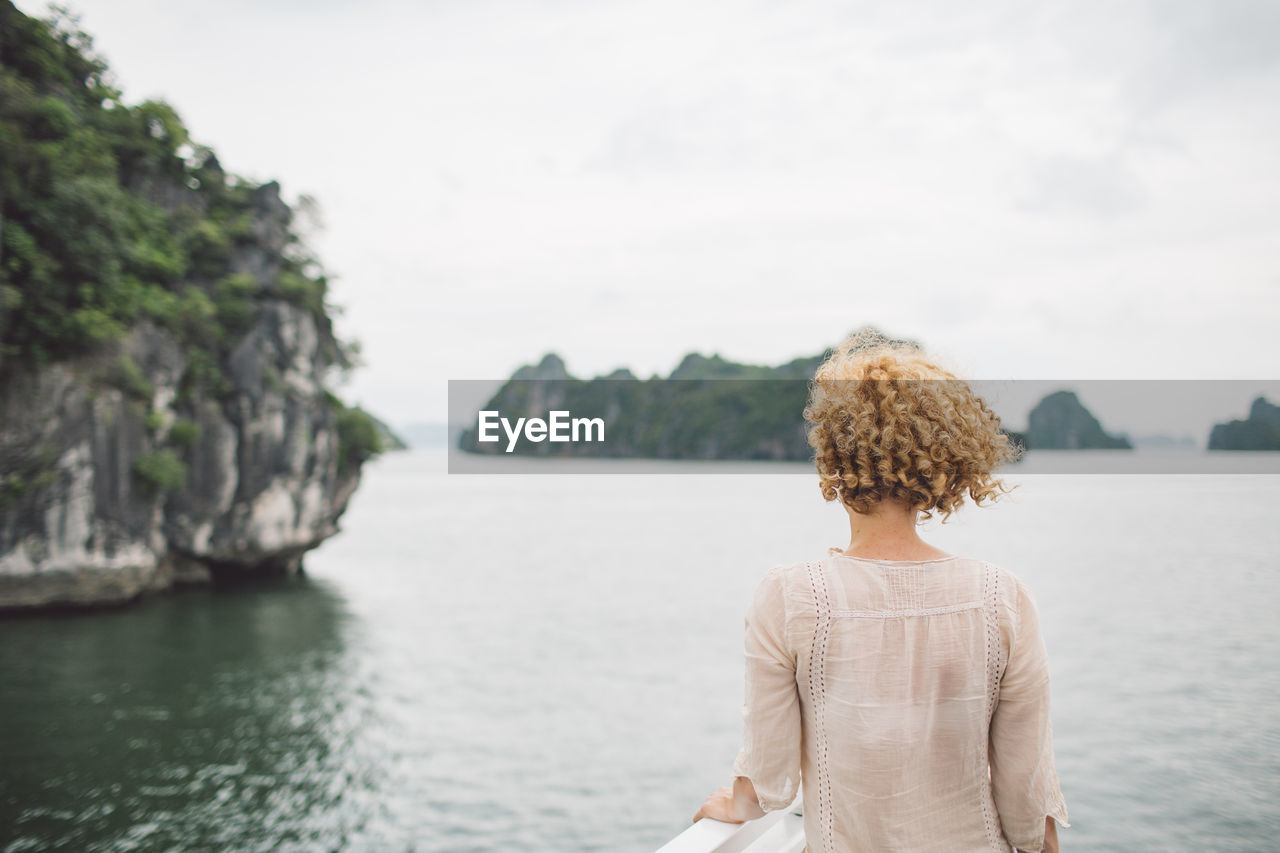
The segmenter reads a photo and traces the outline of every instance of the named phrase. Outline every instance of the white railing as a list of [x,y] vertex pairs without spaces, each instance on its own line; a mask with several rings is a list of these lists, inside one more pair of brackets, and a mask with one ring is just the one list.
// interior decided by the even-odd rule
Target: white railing
[[787,808],[770,812],[758,819],[739,824],[726,823],[706,818],[697,822],[659,849],[658,853],[801,853],[805,844],[801,806],[801,797],[797,796],[796,800]]

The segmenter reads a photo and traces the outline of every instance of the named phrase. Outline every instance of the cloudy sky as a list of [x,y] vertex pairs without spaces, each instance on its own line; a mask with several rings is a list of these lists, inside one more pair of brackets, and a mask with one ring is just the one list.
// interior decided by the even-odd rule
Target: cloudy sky
[[1225,0],[1018,2],[825,2],[526,0],[167,2],[80,0],[74,4],[131,102],[157,96],[175,104],[197,140],[215,147],[225,168],[319,199],[326,228],[312,240],[333,273],[342,335],[362,340],[365,363],[345,391],[393,423],[445,419],[445,380],[496,378],[552,349],[580,376],[628,365],[640,375],[668,371],[691,349],[764,364],[816,352],[865,322],[920,341],[968,375],[990,378],[1280,378],[1280,3]]

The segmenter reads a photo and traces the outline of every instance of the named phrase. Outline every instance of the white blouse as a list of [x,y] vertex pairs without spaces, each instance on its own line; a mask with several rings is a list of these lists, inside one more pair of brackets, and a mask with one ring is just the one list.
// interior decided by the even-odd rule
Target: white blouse
[[954,556],[924,561],[886,561],[847,556],[833,547],[827,560],[771,568],[758,587],[746,617],[746,689],[743,748],[734,764],[735,775],[749,777],[766,812],[790,805],[802,778],[806,851],[979,851],[1042,850],[1046,815],[1067,827],[1067,815],[1053,761],[1048,662],[1035,604],[1025,586],[1009,572],[977,559]]

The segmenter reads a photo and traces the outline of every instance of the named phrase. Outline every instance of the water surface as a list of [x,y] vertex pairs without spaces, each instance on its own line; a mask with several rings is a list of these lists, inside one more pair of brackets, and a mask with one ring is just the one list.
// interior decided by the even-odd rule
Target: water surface
[[[742,612],[758,578],[774,563],[818,557],[848,536],[840,509],[823,504],[812,479],[804,475],[445,476],[442,454],[416,452],[386,456],[371,467],[338,536],[310,557],[305,580],[179,592],[120,611],[0,621],[0,848],[479,851],[651,851],[682,829],[707,792],[725,783],[739,744]],[[1268,475],[1018,475],[1015,495],[996,507],[966,510],[924,533],[938,547],[998,562],[1023,577],[1039,602],[1053,666],[1057,761],[1073,827],[1062,835],[1069,850],[1269,850],[1280,822],[1279,628],[1280,477]]]

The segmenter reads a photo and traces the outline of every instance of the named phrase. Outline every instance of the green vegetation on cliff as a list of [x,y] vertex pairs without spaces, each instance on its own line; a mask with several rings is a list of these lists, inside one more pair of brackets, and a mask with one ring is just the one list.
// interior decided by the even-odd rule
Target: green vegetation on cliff
[[[0,370],[8,373],[97,352],[122,339],[139,323],[150,322],[179,341],[187,361],[181,387],[186,397],[228,397],[235,387],[226,374],[229,351],[252,325],[262,303],[276,299],[304,308],[316,320],[326,361],[349,367],[347,352],[334,336],[326,300],[328,279],[319,261],[308,251],[274,182],[261,185],[224,171],[212,149],[193,141],[175,109],[160,100],[128,105],[75,17],[59,9],[43,20],[24,15],[7,0],[0,0],[0,279]],[[120,355],[99,371],[99,380],[143,401],[150,397],[149,381],[128,355]],[[356,463],[381,447],[360,421],[361,411],[343,408],[344,461]],[[265,258],[265,264],[246,263],[246,258]]]
[[[0,361],[15,359],[37,364],[88,351],[99,344],[120,339],[136,321],[151,320],[190,346],[214,355],[248,325],[258,298],[278,297],[309,308],[326,325],[326,276],[292,228],[285,236],[286,248],[265,287],[250,272],[232,267],[236,247],[263,239],[254,230],[255,210],[265,202],[260,186],[223,171],[211,149],[193,142],[174,108],[158,100],[129,106],[109,80],[108,67],[93,53],[92,40],[65,11],[45,20],[27,17],[5,0],[0,3],[0,218]],[[335,344],[333,358],[343,358]]]

